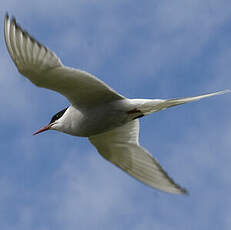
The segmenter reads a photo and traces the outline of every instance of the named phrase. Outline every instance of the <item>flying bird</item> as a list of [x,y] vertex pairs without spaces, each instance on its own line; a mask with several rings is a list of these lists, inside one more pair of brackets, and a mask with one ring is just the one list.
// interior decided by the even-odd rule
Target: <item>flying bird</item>
[[19,72],[37,86],[55,91],[66,97],[70,101],[70,106],[55,114],[52,118],[48,125],[34,133],[34,135],[48,130],[55,130],[76,136],[87,137],[103,157],[133,177],[147,185],[165,192],[176,194],[184,194],[188,192],[172,180],[159,164],[148,151],[139,145],[139,118],[158,111],[174,106],[229,92],[229,90],[225,90],[193,97],[189,97],[176,99],[129,99],[121,95],[96,77],[87,72],[65,66],[54,52],[41,44],[18,25],[14,17],[10,18],[6,13],[4,28],[5,41],[10,55]]

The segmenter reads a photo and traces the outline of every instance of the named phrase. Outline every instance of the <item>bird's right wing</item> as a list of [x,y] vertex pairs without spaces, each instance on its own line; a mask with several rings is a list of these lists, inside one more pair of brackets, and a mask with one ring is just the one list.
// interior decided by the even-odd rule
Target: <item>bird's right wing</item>
[[124,97],[120,95],[99,79],[88,73],[77,69],[67,67],[63,65],[58,57],[49,49],[41,44],[33,38],[17,24],[15,19],[10,19],[8,15],[5,16],[5,27],[4,31],[6,44],[10,55],[17,67],[19,72],[28,78],[31,82],[40,87],[47,88],[58,92],[65,96],[70,101],[72,105],[82,106],[95,105],[116,100],[123,99]]
[[136,119],[122,126],[107,132],[93,136],[89,137],[90,142],[95,146],[100,154],[106,159],[124,171],[143,183],[160,190],[166,192],[178,194],[182,193],[186,193],[186,190],[182,188],[174,182],[162,168],[158,163],[146,150],[140,146],[138,142],[139,128],[139,121],[140,120]]

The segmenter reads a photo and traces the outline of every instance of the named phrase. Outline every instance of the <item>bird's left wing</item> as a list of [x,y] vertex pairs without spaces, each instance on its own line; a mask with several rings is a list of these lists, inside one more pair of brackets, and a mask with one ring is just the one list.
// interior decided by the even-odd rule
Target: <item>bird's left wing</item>
[[178,194],[182,193],[186,193],[186,190],[182,188],[174,182],[162,168],[158,163],[146,150],[140,146],[138,142],[139,130],[139,121],[140,120],[136,119],[122,126],[107,132],[93,136],[89,137],[90,142],[95,146],[100,154],[106,159],[124,171],[143,183],[160,190],[166,192]]
[[70,101],[72,105],[82,106],[95,105],[116,100],[123,99],[124,97],[120,95],[103,82],[89,73],[76,69],[67,67],[63,65],[58,57],[49,49],[41,44],[33,38],[17,24],[15,18],[10,19],[6,14],[5,21],[4,31],[6,44],[10,55],[17,67],[19,72],[28,78],[31,82],[40,87],[47,88],[58,92],[65,96]]

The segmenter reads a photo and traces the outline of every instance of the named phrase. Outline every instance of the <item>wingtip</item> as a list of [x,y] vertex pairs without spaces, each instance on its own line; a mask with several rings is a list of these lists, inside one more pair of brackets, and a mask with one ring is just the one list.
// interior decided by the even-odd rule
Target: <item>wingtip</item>
[[181,193],[180,194],[187,196],[189,195],[189,193],[187,189],[183,188],[181,188]]
[[12,15],[11,20],[9,14],[7,11],[5,14],[5,22],[10,21],[12,22],[10,23],[14,23],[12,24],[17,25],[16,20],[17,19],[13,16]]
[[221,94],[230,93],[231,93],[231,90],[230,89],[227,89],[222,91],[223,93]]
[[213,95],[222,95],[227,93],[231,93],[231,90],[230,89],[226,89],[224,90],[215,92]]
[[5,26],[6,24],[9,20],[9,15],[7,11],[5,14],[5,19],[4,17]]
[[16,19],[13,15],[11,18],[11,20],[12,24],[16,25]]
[[188,190],[184,188],[177,186],[178,187],[168,189],[168,190],[159,189],[159,188],[154,187],[152,188],[157,189],[162,192],[169,194],[177,195],[177,196],[179,195],[188,196],[189,194]]
[[5,14],[5,19],[9,19],[9,15],[7,11]]
[[175,184],[175,190],[173,191],[174,190],[170,191],[168,191],[166,192],[173,193],[179,195],[187,195],[185,196],[189,195],[189,193],[187,189],[182,187],[177,184]]

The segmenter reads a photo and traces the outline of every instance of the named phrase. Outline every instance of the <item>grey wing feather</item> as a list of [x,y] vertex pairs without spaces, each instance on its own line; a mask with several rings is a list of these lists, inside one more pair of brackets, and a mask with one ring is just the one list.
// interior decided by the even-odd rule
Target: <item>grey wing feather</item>
[[160,190],[166,192],[178,194],[182,193],[186,193],[186,190],[182,188],[171,179],[168,175],[158,163],[145,149],[140,146],[138,142],[139,128],[139,120],[134,120],[122,126],[107,132],[93,136],[89,138],[90,142],[95,146],[100,154],[106,159],[117,166],[124,171],[143,183]]
[[5,27],[4,31],[6,44],[10,55],[17,67],[19,72],[28,78],[31,82],[40,87],[46,88],[57,91],[66,97],[70,101],[72,105],[83,106],[94,105],[102,103],[109,102],[116,100],[123,99],[124,97],[120,95],[99,79],[88,73],[77,69],[67,67],[63,65],[58,57],[50,50],[41,44],[33,38],[17,24],[15,18],[10,19],[8,15],[5,16]]

